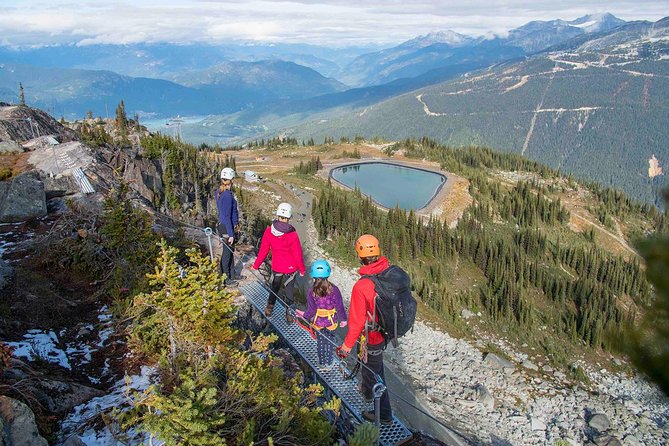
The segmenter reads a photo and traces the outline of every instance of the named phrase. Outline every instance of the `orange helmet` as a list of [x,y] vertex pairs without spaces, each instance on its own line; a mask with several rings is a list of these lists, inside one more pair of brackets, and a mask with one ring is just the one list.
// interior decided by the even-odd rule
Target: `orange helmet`
[[362,258],[374,256],[380,256],[380,251],[379,242],[377,238],[372,235],[366,234],[358,238],[355,244],[356,250],[359,257]]

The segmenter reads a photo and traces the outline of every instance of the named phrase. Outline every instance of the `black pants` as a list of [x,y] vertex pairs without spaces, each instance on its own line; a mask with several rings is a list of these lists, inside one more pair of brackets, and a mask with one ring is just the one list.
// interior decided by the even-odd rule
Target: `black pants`
[[219,273],[226,274],[226,279],[234,279],[234,260],[233,256],[234,246],[234,240],[232,245],[228,243],[229,236],[225,233],[226,231],[224,225],[218,225],[217,230],[221,238],[223,244],[221,256],[219,266]]
[[326,328],[322,328],[318,333],[317,338],[317,353],[318,357],[319,365],[328,365],[332,363],[334,355],[334,351],[336,343],[335,332],[334,330],[331,331]]
[[[284,274],[282,273],[273,272],[270,279],[272,292],[269,293],[268,302],[269,305],[274,305],[276,301],[276,295],[282,296],[282,297],[289,306],[293,307],[294,297],[294,289],[296,274],[296,272]],[[279,294],[282,287],[283,289],[283,294]]]
[[[368,351],[366,367],[361,367],[361,385],[363,394],[368,397],[373,396],[373,387],[376,383],[375,374],[379,375],[383,381],[383,383],[387,385],[385,378],[383,360],[383,355],[384,343],[376,345],[368,345]],[[392,416],[392,411],[390,403],[389,393],[386,389],[380,400],[380,419],[390,419]]]

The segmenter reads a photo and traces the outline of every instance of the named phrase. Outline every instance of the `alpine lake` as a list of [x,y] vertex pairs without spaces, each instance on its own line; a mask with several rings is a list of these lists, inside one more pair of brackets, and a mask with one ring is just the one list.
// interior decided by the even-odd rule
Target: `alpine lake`
[[334,168],[330,171],[330,178],[351,189],[358,188],[362,194],[368,196],[377,204],[386,208],[393,208],[397,206],[405,210],[425,208],[438,193],[447,180],[446,176],[435,172],[418,168],[384,162],[368,162],[344,165]]

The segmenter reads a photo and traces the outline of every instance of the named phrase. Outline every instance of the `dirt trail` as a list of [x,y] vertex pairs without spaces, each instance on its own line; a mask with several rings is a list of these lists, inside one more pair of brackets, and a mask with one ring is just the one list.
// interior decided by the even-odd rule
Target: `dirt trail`
[[633,249],[621,235],[618,235],[608,230],[602,226],[589,219],[586,218],[572,211],[571,214],[573,217],[578,219],[586,223],[595,227],[600,231],[603,232],[620,243],[620,245],[632,254],[636,256],[639,255],[637,251]]

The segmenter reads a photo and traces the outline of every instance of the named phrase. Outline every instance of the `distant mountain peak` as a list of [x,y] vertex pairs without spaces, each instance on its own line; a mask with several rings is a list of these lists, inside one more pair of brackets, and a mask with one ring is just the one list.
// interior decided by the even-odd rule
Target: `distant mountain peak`
[[425,35],[421,35],[415,38],[405,42],[400,46],[404,47],[421,48],[440,43],[450,45],[455,47],[463,45],[471,41],[472,38],[458,33],[451,30],[447,30],[443,31],[438,31],[429,33]]
[[571,26],[575,26],[584,30],[586,33],[595,32],[611,29],[625,24],[626,22],[616,17],[611,13],[605,12],[606,13],[589,14],[571,21],[565,22]]

